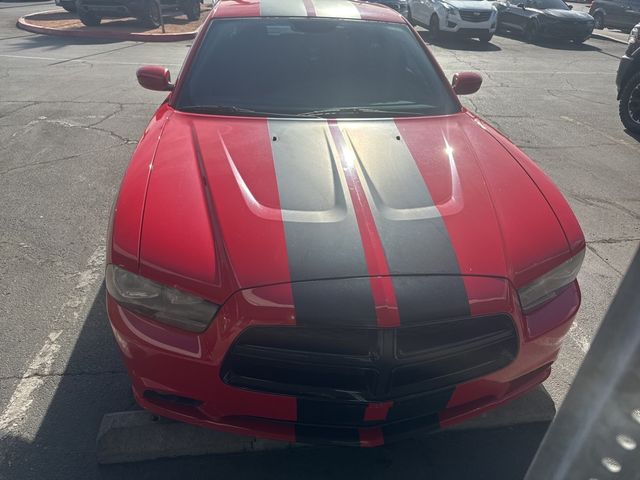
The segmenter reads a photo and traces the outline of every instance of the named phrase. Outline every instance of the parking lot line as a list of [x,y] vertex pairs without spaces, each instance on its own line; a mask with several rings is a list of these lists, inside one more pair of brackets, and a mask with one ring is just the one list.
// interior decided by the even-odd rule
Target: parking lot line
[[[0,441],[12,434],[20,434],[20,428],[26,420],[37,391],[42,385],[47,377],[53,373],[53,365],[56,360],[61,349],[59,339],[64,329],[56,329],[49,333],[44,344],[28,365],[0,418]],[[85,270],[78,272],[78,278],[71,296],[60,308],[54,319],[54,325],[70,313],[73,320],[79,319],[80,311],[85,305],[90,294],[94,289],[95,283],[102,278],[102,272],[105,256],[105,248],[102,244],[93,252],[88,261]]]
[[57,341],[63,330],[57,330],[50,333],[41,349],[32,360],[10,399],[7,407],[0,418],[0,440],[4,439],[11,431],[15,430],[24,419],[33,401],[33,393],[41,386],[44,381],[43,376],[50,374],[53,363],[57,354],[60,349],[60,345]]
[[[116,65],[130,65],[137,66],[145,64],[145,62],[130,62],[108,61],[101,61],[89,60],[82,58],[77,59],[73,58],[67,59],[64,58],[48,57],[30,56],[20,55],[0,54],[0,58],[9,58],[29,60],[36,60],[54,62],[60,63],[67,62],[89,63],[93,64]],[[166,66],[176,66],[180,68],[181,64],[171,63],[162,63]]]

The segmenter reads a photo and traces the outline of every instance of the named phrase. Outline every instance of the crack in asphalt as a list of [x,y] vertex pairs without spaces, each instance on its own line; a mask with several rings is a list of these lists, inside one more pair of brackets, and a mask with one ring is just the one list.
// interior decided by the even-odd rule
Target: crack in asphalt
[[109,150],[123,146],[133,144],[129,141],[110,146],[64,157],[44,160],[38,162],[34,162],[13,167],[0,172],[0,176],[2,176],[15,171],[22,170],[34,167],[46,165],[50,164],[69,160],[104,151]]
[[8,102],[4,101],[0,101],[0,103],[26,103],[26,105],[23,105],[13,110],[0,114],[0,118],[4,118],[5,117],[13,114],[19,111],[29,107],[38,104],[34,102],[28,102],[10,101]]
[[137,42],[132,45],[127,45],[120,47],[100,52],[95,53],[73,58],[67,59],[48,64],[50,66],[54,66],[70,62],[75,62],[89,58],[91,58],[110,53],[136,47],[144,44],[141,42]]
[[586,195],[576,194],[569,193],[568,195],[572,198],[579,202],[589,206],[596,207],[600,207],[604,204],[616,209],[623,213],[628,215],[637,220],[640,220],[640,213],[636,212],[633,210],[615,201],[604,198],[594,197]]
[[587,242],[589,244],[613,244],[629,242],[635,242],[640,241],[640,237],[636,237],[638,238],[610,238],[595,240]]
[[615,267],[596,250],[593,246],[588,243],[587,242],[586,248],[590,251],[603,261],[606,265],[617,273],[620,277],[624,277],[624,272],[622,272]]

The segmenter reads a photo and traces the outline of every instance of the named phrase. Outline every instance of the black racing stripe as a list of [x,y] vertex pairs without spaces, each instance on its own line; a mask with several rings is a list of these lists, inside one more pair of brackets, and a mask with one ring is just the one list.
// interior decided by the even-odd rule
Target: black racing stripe
[[462,279],[458,276],[398,276],[393,278],[393,282],[400,313],[402,325],[423,324],[431,320],[453,317],[461,317],[470,315],[468,299]]
[[333,444],[353,446],[360,446],[359,432],[357,428],[337,428],[306,425],[295,425],[296,442],[300,443],[317,444]]
[[376,325],[376,314],[371,291],[370,280],[366,278],[354,278],[352,279],[341,279],[292,283],[292,290],[296,314],[296,321],[298,325],[329,326],[355,326],[370,327]]
[[365,411],[367,407],[367,402],[336,402],[299,398],[297,401],[297,421],[302,424],[337,425],[350,425],[354,426],[363,424]]
[[373,298],[368,280],[296,283],[307,280],[330,279],[352,277],[368,277],[368,271],[361,239],[354,210],[336,151],[331,142],[327,124],[323,122],[301,122],[282,120],[269,120],[269,127],[283,219],[296,316],[297,324],[323,325],[327,320],[335,324],[376,326],[376,316]]
[[[469,315],[470,311],[466,292],[456,256],[445,225],[410,152],[393,121],[343,123],[342,127],[355,153],[365,189],[382,243],[394,285],[402,325],[427,321],[432,315],[445,316]],[[436,280],[408,280],[398,275],[450,275],[434,277]]]

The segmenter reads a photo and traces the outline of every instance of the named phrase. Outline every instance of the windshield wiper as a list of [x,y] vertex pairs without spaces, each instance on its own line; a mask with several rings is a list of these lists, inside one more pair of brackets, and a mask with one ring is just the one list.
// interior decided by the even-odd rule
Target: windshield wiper
[[281,113],[267,112],[234,106],[228,105],[194,105],[190,106],[183,106],[176,108],[180,111],[188,113],[197,113],[215,115],[239,115],[269,117],[291,117],[296,115],[286,115]]
[[337,108],[316,110],[297,114],[296,116],[303,117],[317,117],[322,118],[339,116],[344,114],[349,116],[356,115],[371,115],[392,117],[396,115],[419,116],[424,114],[420,112],[411,112],[392,109],[379,109],[367,107],[343,107]]

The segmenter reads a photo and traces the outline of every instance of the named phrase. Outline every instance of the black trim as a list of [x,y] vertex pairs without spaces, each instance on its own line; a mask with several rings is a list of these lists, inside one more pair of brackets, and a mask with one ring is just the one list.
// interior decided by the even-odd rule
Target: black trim
[[340,424],[364,419],[360,414],[367,403],[394,401],[392,417],[403,418],[437,412],[446,405],[449,389],[460,383],[489,374],[508,365],[518,354],[518,338],[511,317],[506,314],[475,317],[445,318],[411,326],[384,328],[273,326],[250,327],[241,333],[229,350],[221,368],[223,382],[233,386],[258,391],[298,396],[304,422],[319,423],[340,417]]

